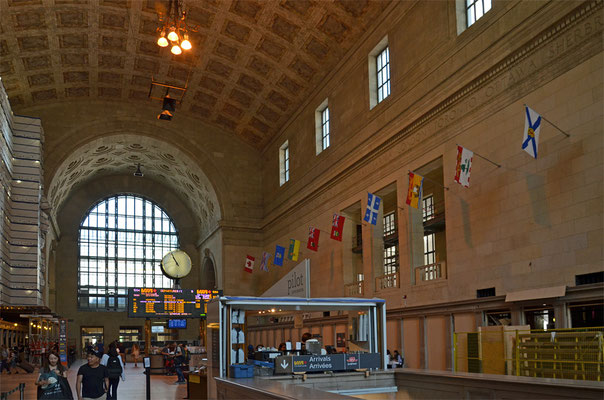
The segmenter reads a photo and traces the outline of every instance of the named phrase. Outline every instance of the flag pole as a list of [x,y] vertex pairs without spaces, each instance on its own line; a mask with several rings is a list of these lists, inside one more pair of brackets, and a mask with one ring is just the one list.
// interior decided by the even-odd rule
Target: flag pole
[[[479,154],[472,150],[469,150],[475,155],[476,155],[481,158],[495,165],[499,168],[501,167],[501,165]],[[458,144],[455,144],[459,147],[466,148],[465,146],[462,146]]]
[[[567,133],[561,129],[552,122],[545,117],[543,115],[539,114],[543,119],[555,128],[560,132],[566,136],[567,138],[570,137],[570,134]],[[525,104],[524,105],[525,107],[529,107]]]
[[501,165],[475,152],[474,153],[474,154],[483,159],[495,165],[499,168],[501,167]]
[[[449,187],[445,186],[442,184],[438,182],[424,176],[422,176],[423,178],[429,181],[442,187],[448,191],[449,189]],[[416,172],[414,171],[408,170],[408,173],[412,173],[416,174]]]

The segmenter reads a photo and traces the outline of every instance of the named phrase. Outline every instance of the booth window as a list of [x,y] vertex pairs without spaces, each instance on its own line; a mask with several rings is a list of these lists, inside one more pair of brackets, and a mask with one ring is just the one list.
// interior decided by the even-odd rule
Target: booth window
[[179,247],[178,233],[171,219],[164,210],[151,200],[132,195],[116,195],[104,199],[93,206],[83,219],[79,229],[78,286],[78,309],[94,311],[122,311],[126,309],[128,288],[136,287],[157,288],[172,288],[172,281],[163,275],[160,268],[160,261],[166,253]]

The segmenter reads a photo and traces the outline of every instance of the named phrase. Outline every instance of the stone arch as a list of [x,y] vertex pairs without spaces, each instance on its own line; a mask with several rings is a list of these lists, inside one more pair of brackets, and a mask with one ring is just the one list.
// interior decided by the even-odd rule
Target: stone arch
[[216,227],[222,216],[217,194],[207,176],[191,158],[171,144],[154,138],[126,134],[101,138],[85,143],[66,158],[57,169],[48,188],[48,198],[52,208],[52,218],[56,217],[63,204],[74,189],[94,179],[106,176],[125,175],[131,176],[140,163],[145,179],[161,183],[183,200],[191,211],[200,229],[200,234],[210,231]]
[[206,249],[203,259],[200,272],[200,288],[205,289],[218,289],[218,283],[216,271],[216,264],[214,258],[209,249]]

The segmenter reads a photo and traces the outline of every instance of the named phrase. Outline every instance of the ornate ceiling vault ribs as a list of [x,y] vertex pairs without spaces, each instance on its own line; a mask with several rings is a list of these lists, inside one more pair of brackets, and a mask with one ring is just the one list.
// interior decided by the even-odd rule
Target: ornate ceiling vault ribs
[[188,55],[172,56],[169,49],[157,47],[157,27],[156,0],[104,0],[84,1],[0,0],[0,71],[13,108],[19,112],[29,106],[77,98],[83,99],[96,97],[112,101],[134,101],[151,103],[147,96],[152,75],[158,81],[181,85],[188,81],[188,92],[177,114],[186,113],[239,135],[257,148],[262,148],[279,130],[309,93],[338,62],[391,2],[384,0],[185,0],[189,23],[200,27],[192,36],[193,48]]
[[119,138],[112,137],[95,140],[81,147],[67,158],[57,170],[48,189],[48,198],[52,208],[52,217],[55,218],[63,203],[75,188],[88,180],[108,175],[133,174],[139,163],[144,173],[144,178],[162,182],[174,191],[189,207],[204,232],[214,228],[221,218],[217,196],[209,180],[193,160],[165,142],[133,135],[120,135]]

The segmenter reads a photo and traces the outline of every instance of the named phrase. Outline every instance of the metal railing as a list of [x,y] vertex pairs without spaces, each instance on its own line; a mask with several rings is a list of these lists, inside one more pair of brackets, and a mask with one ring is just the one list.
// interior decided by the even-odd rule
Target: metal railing
[[502,326],[501,330],[490,330],[475,332],[460,332],[454,334],[454,370],[460,372],[470,372],[563,379],[603,381],[604,375],[604,327],[543,330],[505,330]]
[[381,276],[375,278],[375,285],[376,291],[387,289],[400,287],[399,272],[388,274]]
[[418,267],[417,266],[415,270],[416,274],[416,284],[420,284],[424,282],[430,282],[435,281],[442,280],[446,279],[446,262],[437,262],[439,263],[430,264]]
[[19,396],[20,400],[24,400],[25,383],[19,383],[15,388],[9,391],[0,393],[0,400],[7,400],[9,395],[13,394],[17,391],[19,391]]
[[348,284],[345,285],[345,293],[347,297],[360,296],[362,296],[364,292],[363,287],[363,282],[365,281],[357,281],[352,283]]

